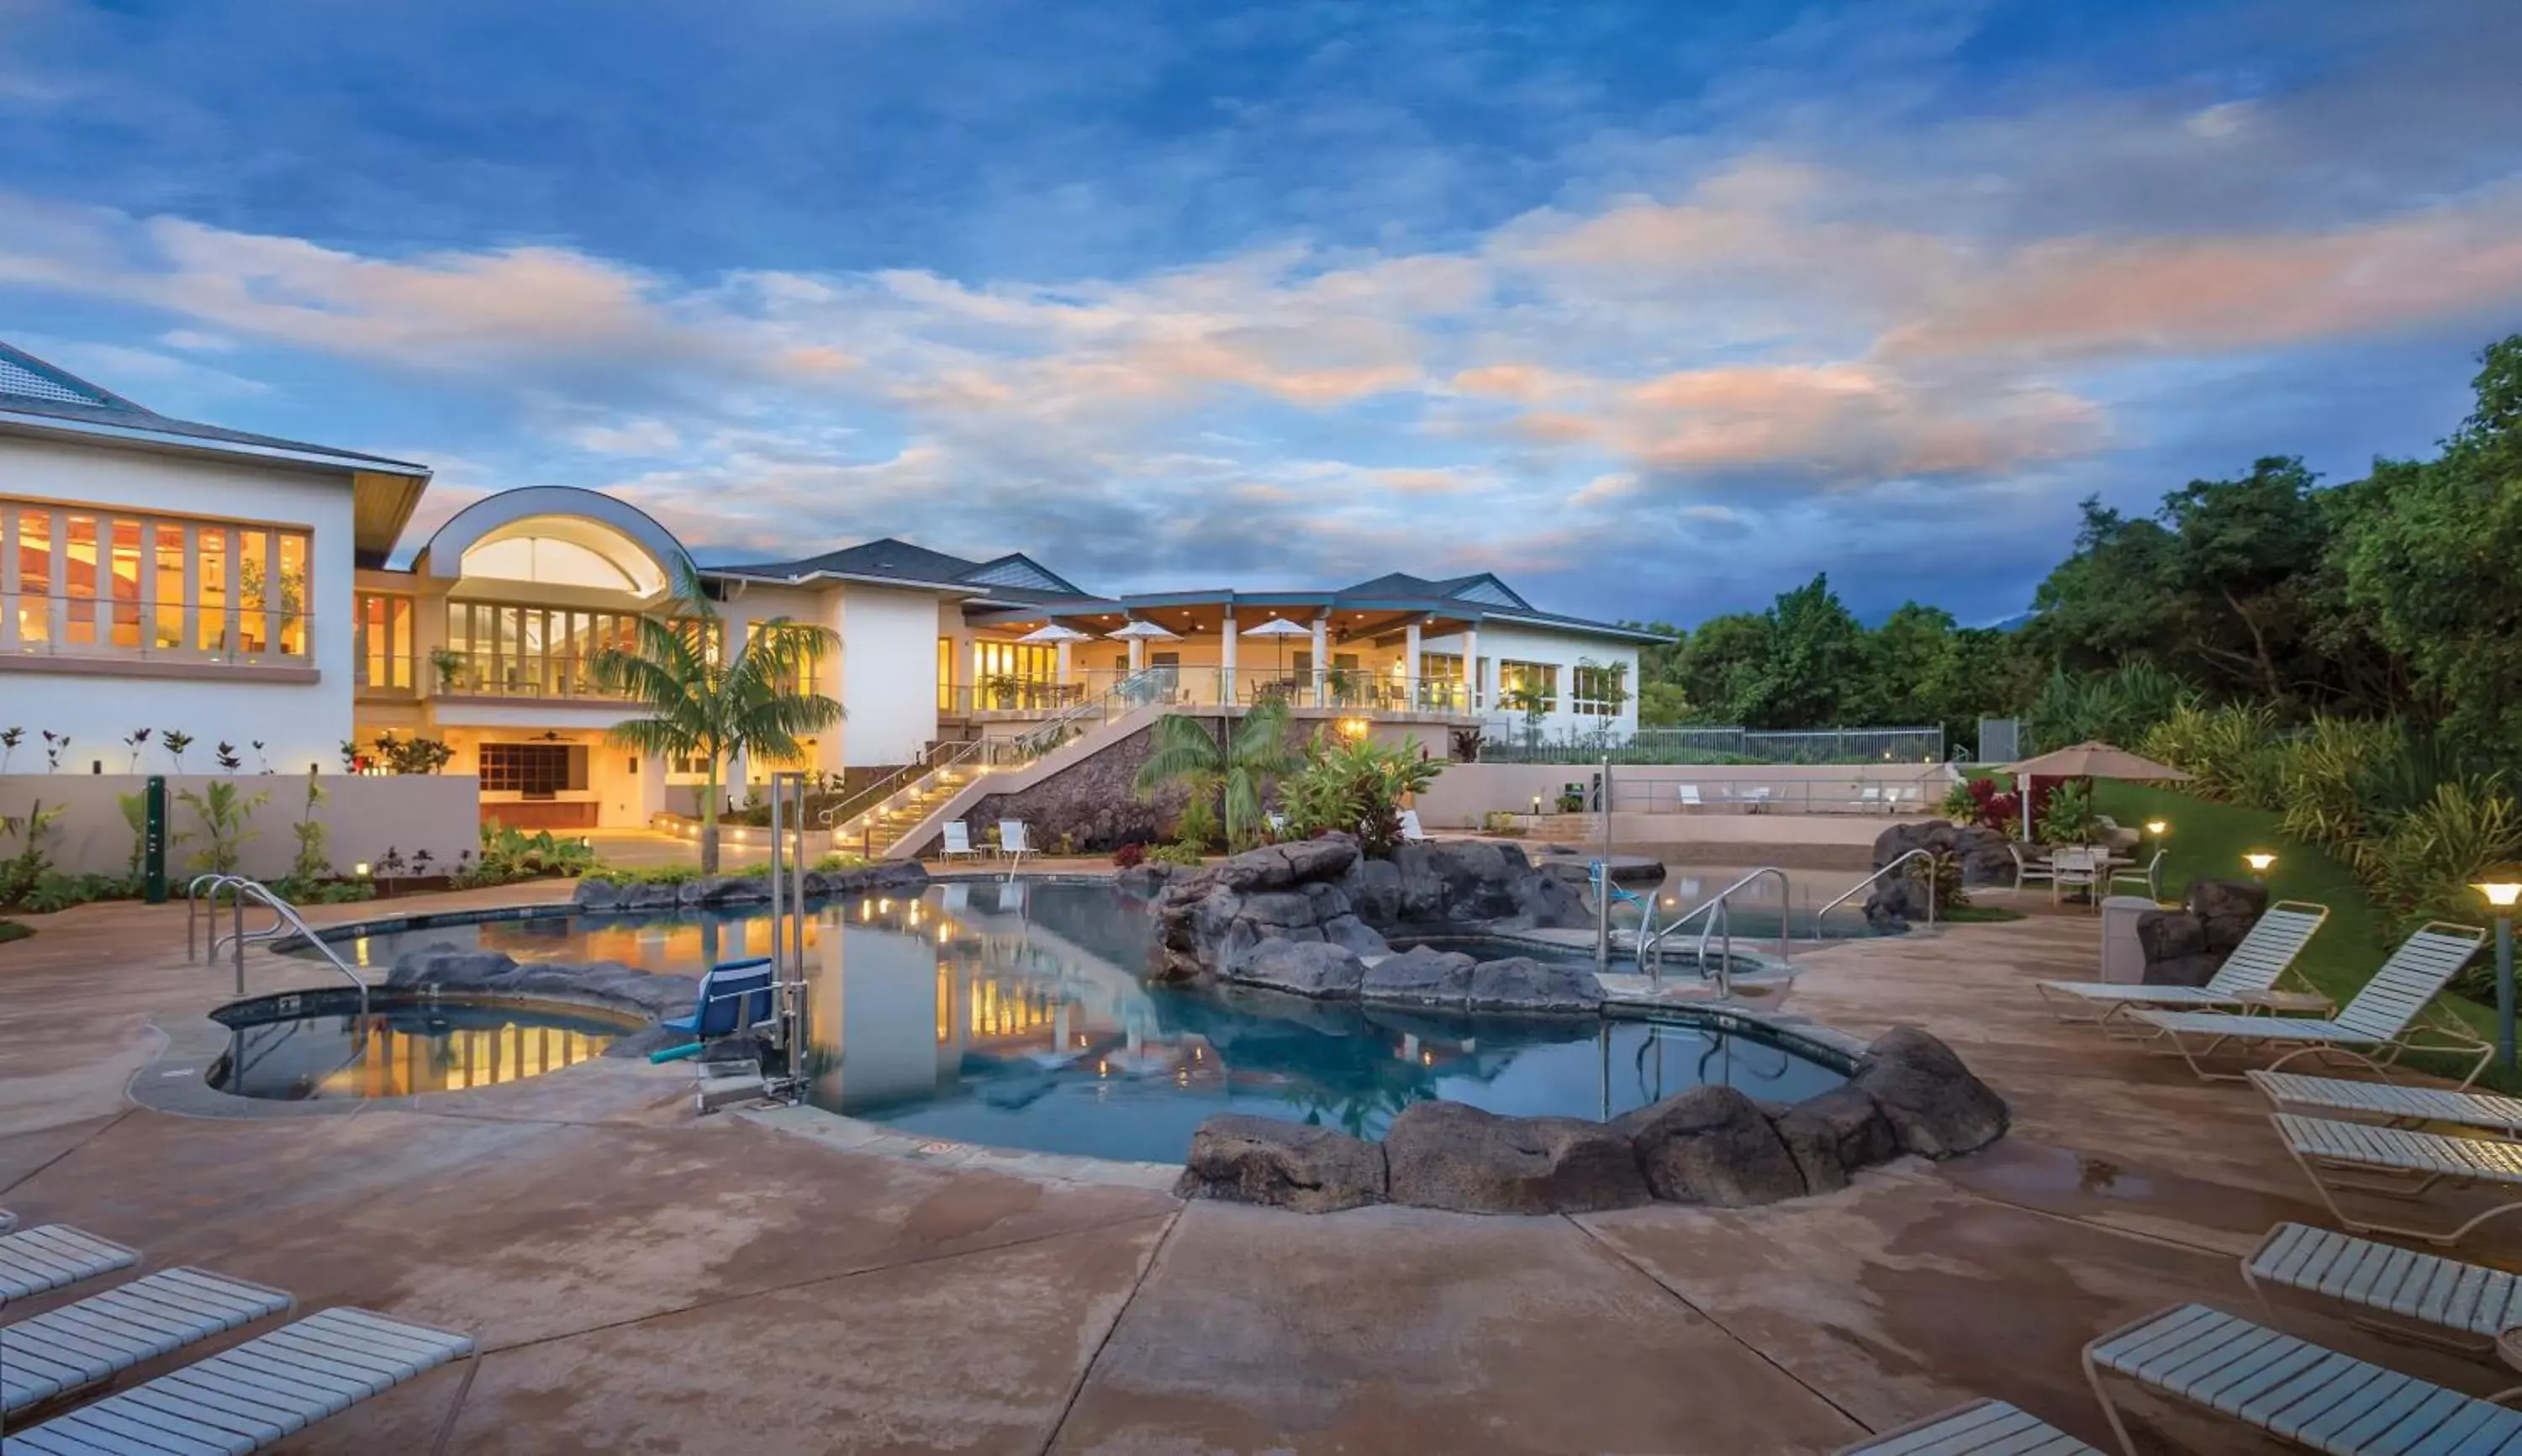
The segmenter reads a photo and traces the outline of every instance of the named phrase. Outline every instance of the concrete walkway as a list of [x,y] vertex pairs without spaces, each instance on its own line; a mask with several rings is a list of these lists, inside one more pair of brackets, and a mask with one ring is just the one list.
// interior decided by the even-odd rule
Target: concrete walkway
[[[185,964],[181,908],[96,907],[34,920],[38,936],[0,948],[0,1203],[31,1222],[64,1220],[144,1248],[148,1267],[190,1262],[293,1289],[309,1307],[344,1301],[480,1331],[490,1350],[460,1428],[458,1450],[483,1453],[1097,1452],[1145,1456],[1221,1452],[1817,1452],[1979,1393],[2007,1397],[2097,1443],[2108,1436],[2075,1358],[2092,1333],[2190,1297],[2251,1313],[2233,1262],[2277,1218],[2320,1219],[2251,1095],[2047,1021],[2027,984],[2036,974],[2081,974],[2095,957],[2092,919],[2049,916],[1812,954],[1789,1009],[1860,1033],[1917,1020],[1949,1039],[2015,1105],[2016,1135],[1981,1156],[1872,1173],[1846,1194],[1740,1212],[1659,1207],[1577,1218],[1488,1219],[1386,1208],[1314,1218],[854,1154],[732,1118],[692,1119],[683,1072],[603,1060],[525,1083],[332,1115],[200,1121],[133,1108],[124,1085],[158,1067],[159,1032],[234,995],[229,971]],[[370,1455],[421,1449],[455,1383],[437,1375],[312,1430],[282,1449]],[[2490,1365],[2377,1340],[2335,1319],[2287,1306],[2296,1332],[2481,1394],[2506,1384]],[[2254,1451],[2262,1445],[2141,1404],[2155,1450]],[[322,983],[306,962],[253,958],[249,990]],[[549,885],[434,898],[434,907],[550,899]]]

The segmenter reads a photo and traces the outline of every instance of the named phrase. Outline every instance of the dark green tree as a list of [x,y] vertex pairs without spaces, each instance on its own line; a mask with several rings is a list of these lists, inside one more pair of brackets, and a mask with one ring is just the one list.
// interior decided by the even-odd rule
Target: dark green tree
[[1743,722],[1755,728],[1827,728],[1842,723],[1867,666],[1866,632],[1829,587],[1826,574],[1818,574],[1811,582],[1779,595],[1768,614],[1767,652],[1751,683],[1751,692],[1736,701]]

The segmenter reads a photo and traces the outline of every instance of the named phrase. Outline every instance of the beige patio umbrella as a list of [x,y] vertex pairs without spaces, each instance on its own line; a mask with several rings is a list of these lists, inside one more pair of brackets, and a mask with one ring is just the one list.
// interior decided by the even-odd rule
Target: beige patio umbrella
[[2015,775],[2023,805],[2025,842],[2032,836],[2032,807],[2030,786],[2033,778],[2045,776],[2056,778],[2092,777],[2141,781],[2181,781],[2193,777],[2188,773],[2100,741],[2086,741],[2004,766],[2004,771]]

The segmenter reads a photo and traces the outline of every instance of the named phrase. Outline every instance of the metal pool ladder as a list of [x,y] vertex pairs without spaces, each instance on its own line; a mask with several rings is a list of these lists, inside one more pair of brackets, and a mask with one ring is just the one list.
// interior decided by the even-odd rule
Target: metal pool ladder
[[1710,941],[1717,940],[1721,950],[1713,971],[1721,999],[1731,997],[1731,955],[1730,897],[1765,876],[1774,876],[1780,886],[1781,918],[1779,940],[1779,958],[1782,967],[1791,963],[1788,921],[1791,888],[1786,872],[1778,867],[1760,867],[1719,891],[1715,896],[1658,928],[1652,923],[1654,904],[1649,902],[1647,922],[1642,924],[1638,938],[1638,964],[1657,988],[1660,988],[1663,944],[1694,920],[1704,920],[1697,946],[1702,977],[1708,977]]
[[[215,962],[224,946],[233,952],[236,995],[245,995],[245,948],[248,943],[277,939],[290,932],[299,936],[355,987],[359,996],[359,1014],[368,1014],[370,984],[333,951],[301,916],[295,907],[264,883],[242,874],[210,874],[198,875],[187,886],[187,961],[198,959],[196,916],[206,911],[210,930],[207,961]],[[275,918],[270,926],[249,932],[245,912],[249,900],[273,912]],[[217,932],[218,899],[226,892],[233,910],[232,931],[224,937]]]
[[[1816,938],[1820,937],[1823,918],[1829,912],[1913,860],[1920,859],[1934,860],[1934,853],[1924,848],[1915,848],[1904,853],[1826,904],[1815,914],[1814,930]],[[1927,900],[1927,924],[1931,929],[1935,923],[1935,893],[1930,869],[1931,879]]]

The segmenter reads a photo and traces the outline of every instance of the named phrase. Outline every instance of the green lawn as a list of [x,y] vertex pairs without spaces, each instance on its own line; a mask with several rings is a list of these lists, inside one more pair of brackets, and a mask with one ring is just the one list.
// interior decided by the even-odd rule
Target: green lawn
[[34,932],[32,928],[14,921],[0,920],[0,944],[31,936]]
[[[2194,878],[2249,879],[2242,854],[2261,849],[2278,856],[2266,878],[2272,899],[2302,899],[2329,906],[2330,916],[2297,964],[2313,985],[2342,1004],[2359,990],[2397,943],[2383,928],[2383,917],[2351,870],[2323,848],[2287,838],[2276,831],[2276,813],[2207,801],[2159,786],[2098,779],[2095,784],[2096,809],[2127,827],[2158,818],[2170,823],[2164,884],[2166,898],[2178,898]],[[2444,1004],[2483,1037],[2495,1037],[2493,1009],[2449,995]],[[2521,1085],[2491,1070],[2485,1080],[2510,1091],[2522,1091]]]

